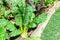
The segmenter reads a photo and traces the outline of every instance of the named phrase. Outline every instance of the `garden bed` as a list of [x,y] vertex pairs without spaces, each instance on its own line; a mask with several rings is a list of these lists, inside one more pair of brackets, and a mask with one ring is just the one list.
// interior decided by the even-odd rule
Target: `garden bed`
[[[38,25],[38,27],[32,32],[31,36],[42,36],[42,40],[48,40],[48,39],[50,40],[48,37],[45,39],[45,37],[43,37],[43,35],[41,35],[43,32],[45,33],[46,32],[46,35],[47,35],[47,32],[49,33],[48,31],[54,28],[53,28],[50,27],[49,30],[47,30],[48,28],[46,28],[46,26],[48,23],[52,15],[52,17],[56,10],[58,9],[58,7],[60,6],[60,1],[54,4],[54,6],[51,7],[51,8],[50,7],[48,12],[48,17],[47,17],[46,21]],[[45,28],[47,31],[44,32]],[[52,19],[55,19],[56,17]],[[52,33],[55,32],[53,31]],[[53,36],[52,37],[51,39],[53,38]],[[51,35],[50,36],[51,37]],[[59,6],[58,6],[59,5]],[[59,14],[58,14],[59,15]],[[51,24],[50,24],[51,25]],[[53,34],[52,34],[53,35]],[[49,35],[48,35],[49,36]],[[54,39],[55,39],[55,38]]]
[[[59,4],[60,4],[60,1],[56,2],[55,1],[50,1],[50,2],[49,1],[45,1],[45,3],[41,1],[42,3],[39,2],[39,1],[33,1],[31,2],[31,1],[28,1],[28,0],[25,2],[25,0],[21,0],[21,1],[18,0],[18,1],[12,1],[12,0],[9,0],[7,1],[7,0],[4,1],[1,1],[1,3],[0,3],[0,8],[2,9],[0,10],[1,12],[0,12],[0,25],[1,26],[0,29],[1,31],[0,31],[1,33],[0,34],[1,36],[0,37],[1,40],[4,40],[7,39],[7,40],[41,40],[42,39],[42,40],[46,40],[44,39],[45,38],[45,35],[44,32],[46,32],[47,35],[47,31],[50,31],[46,29],[46,25],[48,25],[49,24],[49,21],[50,19],[53,15],[56,10],[60,6]],[[47,31],[45,31],[45,28]],[[42,36],[42,34],[44,35]],[[55,19],[55,18],[52,18]],[[46,39],[48,40],[47,38]],[[48,3],[46,4],[46,3]],[[4,35],[2,36],[2,35]],[[42,37],[40,38],[40,37]],[[11,2],[10,2],[11,1]],[[51,2],[52,2],[52,3]],[[57,15],[57,14],[56,14]],[[55,16],[54,16],[55,17]],[[56,16],[57,17],[57,16]],[[59,17],[59,16],[58,16]],[[58,18],[59,19],[59,18]],[[54,24],[54,23],[53,23]],[[54,26],[54,25],[53,25]],[[58,25],[59,26],[59,25]],[[52,29],[53,30],[53,29]],[[43,37],[44,36],[44,37]]]

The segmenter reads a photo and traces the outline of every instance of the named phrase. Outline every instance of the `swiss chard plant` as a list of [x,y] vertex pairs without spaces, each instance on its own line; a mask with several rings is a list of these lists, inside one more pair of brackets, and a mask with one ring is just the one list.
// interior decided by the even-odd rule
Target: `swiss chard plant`
[[9,38],[7,37],[13,37],[19,35],[23,36],[21,37],[26,37],[27,36],[27,32],[29,29],[30,28],[35,28],[37,24],[41,23],[45,21],[47,17],[47,13],[44,13],[37,16],[34,14],[34,7],[31,5],[25,2],[25,0],[0,0],[0,40],[5,40]]

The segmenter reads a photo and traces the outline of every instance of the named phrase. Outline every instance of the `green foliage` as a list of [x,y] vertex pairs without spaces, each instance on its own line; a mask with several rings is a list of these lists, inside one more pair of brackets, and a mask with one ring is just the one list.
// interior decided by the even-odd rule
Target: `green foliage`
[[42,34],[41,39],[44,40],[60,40],[60,6],[52,16],[45,29]]
[[40,2],[42,0],[31,0],[34,2]]
[[45,21],[47,17],[47,13],[42,13],[44,14],[38,15],[38,16],[34,18],[32,22],[30,22],[29,27],[32,28],[36,27],[36,24],[41,23]]
[[33,21],[34,22],[37,24],[37,23],[41,23],[45,21],[47,17],[47,13],[43,13],[43,14],[37,16]]
[[11,22],[5,19],[0,19],[0,36],[1,40],[5,40],[8,36],[8,35],[7,29],[8,30],[12,32],[9,34],[11,37],[14,36],[18,35],[22,33],[23,32],[17,29],[16,28]]
[[41,40],[40,37],[34,36],[35,37],[30,37],[24,39],[26,40]]
[[20,15],[19,14],[15,16],[15,19],[16,25],[20,25]]
[[3,27],[7,25],[7,20],[4,19],[0,19],[0,27]]
[[11,32],[10,35],[11,37],[16,36],[22,33],[24,31],[19,30],[15,30]]
[[8,34],[7,33],[4,29],[5,28],[0,27],[0,40],[6,40],[4,39],[8,38]]
[[48,6],[49,6],[53,3],[57,1],[58,0],[45,0],[45,5]]
[[16,27],[9,21],[7,21],[7,25],[6,28],[7,30],[12,31],[16,30]]
[[[8,36],[13,37],[19,35],[21,35],[21,32],[22,34],[24,29],[24,32],[29,30],[26,29],[37,27],[36,26],[36,25],[45,21],[47,17],[47,13],[44,13],[40,15],[36,16],[35,17],[34,11],[34,7],[33,9],[32,5],[26,3],[25,0],[3,0],[5,1],[1,0],[0,1],[0,40],[4,40],[7,39]],[[6,4],[5,5],[1,4],[5,2]],[[35,0],[35,2],[38,2],[38,0]],[[34,37],[32,40],[36,40]],[[32,37],[31,36],[31,38],[32,38]]]
[[30,19],[29,19],[31,16],[33,12],[33,10],[32,6],[28,5],[26,7],[26,11],[24,12],[26,12],[24,16],[24,25],[27,25]]
[[0,4],[3,4],[3,0],[0,0]]

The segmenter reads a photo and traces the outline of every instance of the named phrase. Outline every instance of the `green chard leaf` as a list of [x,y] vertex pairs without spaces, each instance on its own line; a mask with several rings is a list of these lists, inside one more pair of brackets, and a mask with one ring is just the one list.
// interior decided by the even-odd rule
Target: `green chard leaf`
[[19,35],[24,31],[21,30],[15,30],[13,31],[9,34],[11,37]]
[[7,20],[5,19],[0,19],[0,27],[3,27],[7,25]]
[[9,5],[13,7],[17,5],[20,1],[21,0],[5,0]]
[[11,10],[12,14],[17,14],[18,12],[18,7],[15,6],[14,8],[13,6]]
[[19,4],[17,5],[20,7],[25,7],[25,0],[20,0]]
[[16,25],[20,25],[20,16],[18,15],[15,16],[15,21]]
[[36,17],[34,17],[33,21],[29,23],[29,26],[28,24],[29,28],[33,28],[37,26],[36,25],[45,21],[47,17],[47,13],[42,13],[44,14],[39,15]]
[[31,16],[33,12],[33,8],[29,5],[27,3],[26,12],[24,16],[24,21],[23,25],[27,25],[29,22]]
[[29,28],[33,28],[36,27],[36,24],[32,22],[34,20],[35,16],[35,14],[33,12],[30,18],[28,26]]
[[31,22],[28,26],[30,28],[35,28],[36,27],[36,23]]
[[19,14],[15,16],[15,19],[16,25],[20,26],[21,23],[22,25],[22,19],[20,15],[21,14]]
[[7,21],[7,27],[6,25],[7,30],[11,31],[16,30],[16,28],[13,23],[12,23],[9,21]]
[[47,16],[48,13],[46,12],[47,13],[42,13],[42,14],[37,16],[33,21],[33,22],[37,24],[40,23],[44,22],[46,20]]
[[[26,5],[25,0],[20,0],[20,2],[18,4],[19,10],[22,17],[24,19],[23,17],[25,13],[25,9]],[[23,10],[23,11],[22,12],[22,10]]]
[[6,31],[1,27],[0,28],[0,40],[6,40],[8,37],[8,35]]
[[33,20],[35,16],[35,15],[36,14],[32,13],[29,19],[30,19],[29,22],[31,23]]

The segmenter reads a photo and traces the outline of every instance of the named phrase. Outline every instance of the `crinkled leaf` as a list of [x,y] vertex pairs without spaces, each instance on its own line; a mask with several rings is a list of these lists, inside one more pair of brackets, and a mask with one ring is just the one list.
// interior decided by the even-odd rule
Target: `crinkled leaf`
[[29,5],[27,3],[26,12],[24,16],[24,21],[23,25],[27,25],[29,21],[29,17],[30,18],[33,11],[33,8]]
[[32,22],[30,22],[29,27],[32,28],[37,27],[35,26],[39,23],[41,23],[45,21],[47,17],[47,13],[42,13],[44,14],[38,15],[35,19],[34,18]]
[[15,30],[11,32],[10,35],[11,37],[19,35],[24,31],[19,30]]
[[15,16],[15,19],[16,25],[20,25],[20,22],[22,25],[21,21],[22,23],[21,19],[22,21],[20,14],[19,14]]
[[5,31],[1,26],[0,29],[0,35],[5,32]]
[[0,39],[3,40],[7,39],[8,35],[6,31],[1,27],[0,28]]
[[0,27],[3,27],[7,25],[7,20],[4,19],[0,19]]
[[0,40],[7,40],[5,39],[4,39],[1,37],[0,36]]
[[13,24],[9,21],[7,21],[7,28],[6,26],[7,30],[14,31],[12,30],[16,30],[16,27],[13,25],[15,24]]
[[21,0],[4,0],[11,6],[16,6],[20,1]]
[[0,38],[1,38],[5,40],[8,38],[8,34],[6,32],[2,34],[1,33]]
[[32,14],[29,21],[31,23],[28,24],[30,28],[32,28],[36,27],[36,24],[32,22],[34,20],[35,14],[33,12]]
[[33,21],[33,22],[37,24],[40,23],[44,22],[46,20],[47,16],[48,13],[44,13],[42,14],[37,16]]
[[11,11],[11,12],[15,14],[18,13],[18,7],[13,7]]
[[10,5],[11,3],[13,7],[19,5],[21,7],[25,6],[25,0],[13,0],[9,1],[10,3]]
[[20,6],[18,7],[22,7],[21,8],[25,6],[25,0],[20,0],[18,5]]
[[30,19],[29,17],[30,21],[28,22],[32,22],[35,16],[34,12],[33,14],[32,12]]
[[17,26],[18,25],[20,24],[20,18],[17,14],[17,16],[15,16],[15,20]]
[[29,24],[29,28],[35,28],[36,26],[36,24],[32,22]]

